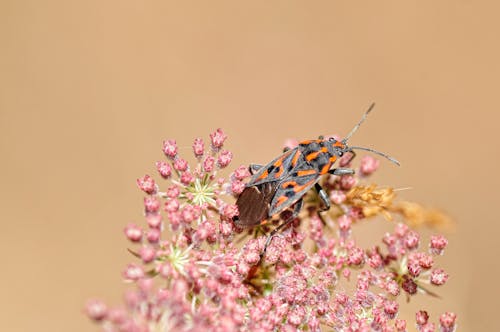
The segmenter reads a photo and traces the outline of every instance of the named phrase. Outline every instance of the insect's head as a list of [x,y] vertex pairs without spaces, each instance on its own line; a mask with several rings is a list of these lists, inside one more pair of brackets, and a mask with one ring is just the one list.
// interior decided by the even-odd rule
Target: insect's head
[[333,142],[333,146],[337,151],[336,155],[341,156],[347,152],[351,152],[356,149],[368,151],[379,155],[385,158],[399,166],[401,164],[397,160],[390,156],[386,154],[370,148],[354,146],[348,146],[347,142],[353,134],[357,131],[360,126],[364,121],[369,113],[370,113],[376,104],[372,103],[369,108],[364,114],[360,120],[349,133],[342,141],[337,141]]

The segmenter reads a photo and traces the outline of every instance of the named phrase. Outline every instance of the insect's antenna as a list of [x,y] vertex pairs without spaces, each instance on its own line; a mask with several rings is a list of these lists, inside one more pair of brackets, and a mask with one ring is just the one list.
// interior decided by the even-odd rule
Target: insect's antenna
[[353,134],[357,131],[360,126],[365,120],[368,114],[371,112],[375,105],[373,102],[360,120],[349,133],[341,142],[345,144]]
[[351,150],[355,149],[368,151],[379,155],[387,159],[397,165],[400,166],[400,163],[394,158],[388,155],[373,149],[363,147],[351,146],[350,145],[349,150]]

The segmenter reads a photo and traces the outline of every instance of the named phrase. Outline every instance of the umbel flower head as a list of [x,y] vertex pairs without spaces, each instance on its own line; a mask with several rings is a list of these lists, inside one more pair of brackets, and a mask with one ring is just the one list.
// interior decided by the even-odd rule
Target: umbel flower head
[[[379,162],[371,156],[362,156],[355,175],[326,176],[321,180],[333,207],[327,212],[321,212],[321,202],[313,192],[307,194],[304,207],[298,217],[273,238],[263,256],[264,245],[270,230],[291,216],[291,211],[285,210],[266,224],[245,230],[238,229],[232,221],[239,212],[234,199],[241,193],[250,174],[247,166],[239,166],[226,177],[219,177],[229,166],[233,156],[224,146],[227,136],[220,128],[211,134],[207,145],[201,137],[194,140],[192,149],[196,162],[192,166],[180,154],[175,140],[166,140],[163,144],[164,159],[156,163],[157,176],[146,175],[136,180],[144,195],[144,223],[129,223],[123,231],[131,246],[132,261],[122,270],[123,279],[133,285],[126,293],[123,305],[110,307],[97,299],[88,300],[85,313],[106,331],[140,332],[193,331],[406,331],[408,326],[416,326],[419,331],[455,331],[457,318],[453,312],[446,312],[434,323],[430,322],[428,313],[423,310],[416,313],[416,322],[408,323],[397,316],[404,309],[406,301],[419,294],[432,301],[436,295],[433,289],[446,283],[449,276],[435,261],[444,253],[448,241],[441,235],[434,235],[426,242],[412,226],[425,223],[425,216],[430,216],[432,225],[445,218],[436,211],[428,212],[418,204],[396,201],[396,192],[391,188],[381,188],[366,182],[379,166]],[[354,235],[357,225],[376,216],[382,216],[389,220],[397,219],[393,231],[373,240],[369,247],[359,246]],[[341,167],[349,166],[349,155],[340,160]],[[352,291],[346,291],[345,283],[352,283]],[[292,148],[296,141],[287,140],[287,146]]]

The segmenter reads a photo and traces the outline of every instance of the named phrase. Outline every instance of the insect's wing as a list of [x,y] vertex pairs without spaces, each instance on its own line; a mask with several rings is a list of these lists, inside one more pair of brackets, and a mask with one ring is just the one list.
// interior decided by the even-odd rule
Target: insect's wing
[[292,149],[287,151],[273,160],[269,163],[258,170],[256,174],[254,174],[247,185],[248,186],[253,186],[268,182],[279,181],[289,176],[289,174],[297,165],[301,156],[301,153],[298,147]]
[[309,190],[317,183],[320,177],[320,173],[312,167],[306,168],[302,168],[302,169],[289,175],[278,184],[270,206],[269,217],[280,212],[289,207],[296,202]]
[[233,222],[238,226],[243,227],[249,227],[257,225],[268,219],[269,211],[272,197],[274,196],[277,182],[268,182],[253,186],[246,187],[237,199],[236,204],[238,208],[239,214],[237,217],[233,218]]

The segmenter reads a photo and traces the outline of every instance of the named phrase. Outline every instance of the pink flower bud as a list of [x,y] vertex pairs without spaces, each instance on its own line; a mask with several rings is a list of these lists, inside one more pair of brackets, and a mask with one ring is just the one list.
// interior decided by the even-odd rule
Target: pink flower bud
[[180,203],[179,202],[176,198],[174,198],[165,202],[165,211],[170,212],[175,212],[179,210]]
[[232,159],[232,154],[230,151],[224,150],[220,152],[217,161],[217,166],[220,168],[224,168],[227,166],[228,166]]
[[231,191],[235,194],[239,194],[244,190],[245,186],[246,185],[242,182],[237,180],[231,182]]
[[147,196],[149,197],[145,197],[144,200],[145,211],[149,213],[154,213],[159,211],[160,207],[160,202],[157,198],[152,196]]
[[203,168],[206,173],[210,173],[213,171],[215,163],[215,161],[214,157],[210,156],[207,156],[204,160],[203,164]]
[[234,178],[237,180],[242,180],[249,176],[250,176],[250,172],[247,166],[243,165],[240,165],[234,172]]
[[405,276],[401,286],[408,294],[413,295],[417,293],[417,285],[411,277]]
[[378,169],[380,162],[379,160],[371,156],[366,155],[368,156],[365,156],[361,159],[360,170],[361,175],[366,176],[370,175]]
[[145,175],[143,178],[137,179],[137,183],[140,189],[148,194],[152,194],[156,192],[157,188],[156,184],[153,178],[152,179],[149,175]]
[[200,214],[200,212],[198,208],[191,205],[185,205],[181,212],[181,216],[184,223],[189,224],[193,221],[199,218]]
[[184,171],[181,175],[180,179],[181,183],[182,183],[187,186],[187,185],[191,184],[194,180],[194,176],[188,171]]
[[180,189],[175,185],[168,188],[166,193],[167,197],[172,198],[177,198],[180,194]]
[[421,310],[416,313],[416,321],[417,325],[424,325],[428,322],[429,316],[427,312],[423,310]]
[[391,319],[395,317],[398,312],[399,308],[399,306],[397,302],[396,301],[386,300],[384,303],[384,311]]
[[346,199],[346,195],[343,191],[337,190],[332,190],[330,193],[329,197],[332,202],[338,205],[344,203],[344,202]]
[[440,316],[440,320],[441,330],[443,332],[452,332],[455,330],[456,320],[457,315],[455,313],[451,312],[446,312]]
[[173,159],[176,157],[177,153],[178,150],[177,145],[175,140],[165,140],[163,143],[163,151],[168,158]]
[[156,229],[150,229],[149,231],[148,229],[146,236],[149,243],[154,244],[158,243],[158,242],[160,238],[161,234],[160,230]]
[[144,277],[144,273],[143,269],[139,266],[135,264],[128,264],[124,272],[123,273],[124,278],[127,280],[136,281]]
[[398,332],[402,332],[406,331],[406,321],[401,319],[396,319],[395,322],[395,327]]
[[204,143],[202,139],[200,138],[196,138],[194,141],[193,146],[192,146],[195,157],[199,158],[200,157],[204,154]]
[[85,308],[86,313],[89,318],[96,321],[100,321],[107,317],[107,313],[108,315],[108,310],[105,304],[101,301],[96,299],[92,299],[87,302]]
[[415,249],[418,247],[419,243],[420,236],[417,232],[413,231],[409,231],[405,238],[405,242],[404,242],[406,247],[411,250],[411,249]]
[[161,228],[162,224],[162,218],[160,214],[148,214],[146,217],[147,222],[150,228]]
[[140,242],[142,238],[142,229],[138,226],[132,223],[130,223],[125,227],[124,232],[125,234],[128,239],[133,242]]
[[166,179],[170,177],[171,175],[171,168],[170,164],[164,161],[157,161],[156,164],[157,169],[159,173],[162,177]]
[[400,288],[398,283],[394,280],[389,280],[385,286],[385,290],[386,289],[388,293],[394,296],[398,296],[400,292]]
[[139,254],[141,258],[144,263],[148,263],[154,260],[156,255],[156,251],[151,247],[147,246],[148,247],[141,247],[139,250]]
[[188,165],[187,161],[182,158],[178,157],[180,158],[176,158],[174,162],[174,167],[177,171],[182,172],[186,171],[188,169]]
[[232,218],[239,215],[239,212],[237,206],[233,204],[226,204],[223,209],[223,215],[226,219],[230,220],[234,219]]
[[350,265],[360,266],[361,265],[364,263],[364,252],[361,248],[355,247],[349,251],[348,257],[348,261]]
[[435,285],[443,285],[447,281],[449,276],[448,275],[443,269],[436,269],[432,271],[430,278],[430,282]]
[[443,236],[442,235],[438,235],[436,236],[431,236],[430,243],[430,252],[435,255],[442,255],[442,254],[448,243],[447,239]]
[[223,129],[218,128],[214,133],[210,134],[211,141],[211,145],[214,150],[216,150],[220,149],[223,145],[223,144],[227,137],[223,131],[221,130]]
[[349,190],[356,185],[357,181],[355,177],[351,175],[342,175],[340,178],[340,185],[341,189],[345,190]]

